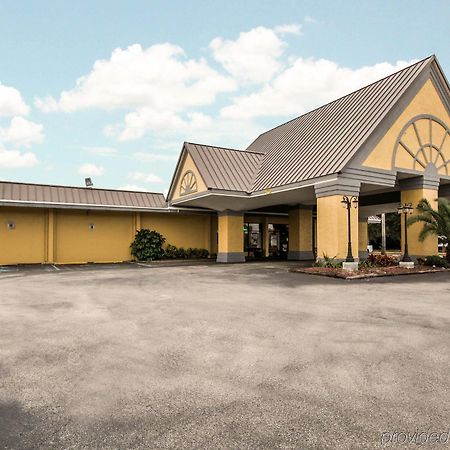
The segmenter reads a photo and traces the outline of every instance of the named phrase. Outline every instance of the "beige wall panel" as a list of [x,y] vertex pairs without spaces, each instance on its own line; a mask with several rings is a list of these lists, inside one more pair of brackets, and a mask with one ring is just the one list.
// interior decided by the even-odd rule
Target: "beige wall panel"
[[190,248],[204,248],[210,251],[211,243],[211,220],[209,215],[194,215],[172,214],[151,214],[141,213],[141,227],[148,229],[155,230],[162,234],[166,239],[166,244],[170,244],[179,247]]
[[[0,264],[41,263],[45,261],[46,233],[46,223],[47,213],[45,209],[29,208],[8,208],[0,207]],[[14,223],[14,229],[8,229],[8,223]]]
[[[124,212],[118,213],[110,212],[58,210],[56,216],[55,261],[59,263],[111,262],[126,261],[132,259],[129,247],[134,237],[135,229],[134,225],[133,214]],[[90,224],[94,224],[94,229],[90,229]]]

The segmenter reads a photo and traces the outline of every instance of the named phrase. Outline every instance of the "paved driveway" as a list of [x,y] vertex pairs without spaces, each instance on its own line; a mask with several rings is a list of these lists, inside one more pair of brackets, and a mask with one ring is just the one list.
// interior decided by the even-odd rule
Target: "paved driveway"
[[189,267],[112,267],[101,270],[71,270],[0,273],[0,444],[5,448],[271,448],[379,448],[383,432],[448,431],[450,424],[450,279],[448,273],[359,281],[337,280],[286,272],[284,264],[253,264],[228,266],[200,265]]

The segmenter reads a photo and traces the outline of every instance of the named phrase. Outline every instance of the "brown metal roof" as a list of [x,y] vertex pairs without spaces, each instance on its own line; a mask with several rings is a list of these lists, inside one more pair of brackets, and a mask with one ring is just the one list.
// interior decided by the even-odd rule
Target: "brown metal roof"
[[185,142],[185,146],[191,155],[201,174],[205,183],[208,188],[238,191],[250,192],[259,166],[263,157],[262,153],[238,150],[221,147],[217,147]]
[[251,190],[256,191],[289,184],[339,172],[356,152],[422,71],[434,61],[434,55],[350,94],[303,115],[260,135],[246,150],[265,154]]
[[47,204],[54,207],[75,206],[85,207],[88,206],[104,208],[133,209],[140,208],[144,209],[161,208],[166,208],[166,202],[162,193],[141,192],[91,188],[61,186],[53,185],[30,184],[0,181],[0,202],[7,203],[37,204],[40,205]]

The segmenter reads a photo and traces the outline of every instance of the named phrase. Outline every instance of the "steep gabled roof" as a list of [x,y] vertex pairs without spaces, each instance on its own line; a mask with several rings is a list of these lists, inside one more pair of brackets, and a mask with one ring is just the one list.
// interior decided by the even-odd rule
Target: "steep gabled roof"
[[247,151],[190,143],[185,141],[185,147],[192,157],[208,189],[221,189],[226,190],[250,192],[259,166],[262,160],[263,154],[258,152]]
[[131,209],[141,208],[144,209],[155,209],[166,208],[166,202],[163,193],[141,192],[91,188],[36,184],[23,183],[0,181],[0,203],[15,203],[35,205],[48,205],[54,207],[78,207],[82,208],[95,207],[100,209],[104,208]]
[[295,183],[301,181],[340,172],[383,119],[417,78],[435,61],[435,57],[431,56],[387,77],[281,125],[260,135],[246,150],[265,154],[252,187],[253,191]]

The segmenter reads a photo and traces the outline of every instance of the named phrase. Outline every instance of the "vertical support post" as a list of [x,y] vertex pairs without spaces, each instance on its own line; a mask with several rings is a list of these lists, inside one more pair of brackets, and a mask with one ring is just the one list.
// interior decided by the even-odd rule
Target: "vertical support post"
[[[424,179],[421,176],[414,179],[405,180],[400,182],[401,196],[401,204],[407,204],[411,203],[414,209],[412,215],[413,216],[418,214],[417,206],[422,198],[427,199],[433,208],[437,210],[437,203],[439,183]],[[423,241],[419,241],[419,235],[423,227],[423,223],[416,223],[408,227],[407,237],[407,241],[408,252],[413,261],[418,257],[424,257],[437,254],[438,250],[438,240],[437,236],[430,235]],[[406,239],[405,228],[406,230],[405,220],[401,220],[401,249],[405,249]]]
[[210,229],[211,227],[210,236],[210,254],[215,256],[218,252],[218,219],[217,215],[212,215],[210,219]]
[[243,231],[244,223],[244,216],[242,212],[228,211],[218,213],[218,230],[219,238],[218,247],[217,262],[226,263],[245,262],[244,249],[244,235]]
[[358,204],[354,205],[350,215],[351,227],[350,240],[349,234],[348,211],[343,207],[341,194],[338,195],[320,195],[317,199],[317,258],[322,260],[325,256],[341,260],[345,260],[348,254],[349,246],[350,241],[352,251],[351,255],[353,259],[358,260]]
[[141,214],[142,213],[139,212],[135,213],[135,225],[136,231],[140,231],[141,229]]
[[47,230],[46,241],[46,263],[55,263],[55,250],[56,226],[55,209],[49,209],[48,211],[46,232]]
[[382,213],[381,216],[381,232],[382,238],[381,249],[381,253],[384,254],[386,253],[386,217],[385,213]]
[[265,258],[269,258],[269,248],[270,244],[269,233],[269,219],[265,216],[263,220],[263,254]]
[[314,260],[313,247],[313,228],[312,207],[303,206],[289,210],[289,243],[288,260]]
[[360,260],[364,260],[367,259],[368,255],[368,249],[367,251],[368,243],[368,225],[367,218],[359,218],[358,227],[358,234],[359,248],[358,255]]

